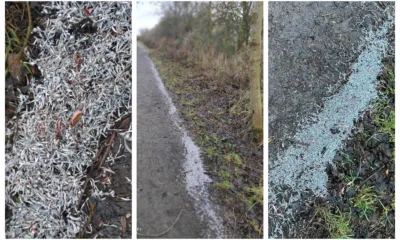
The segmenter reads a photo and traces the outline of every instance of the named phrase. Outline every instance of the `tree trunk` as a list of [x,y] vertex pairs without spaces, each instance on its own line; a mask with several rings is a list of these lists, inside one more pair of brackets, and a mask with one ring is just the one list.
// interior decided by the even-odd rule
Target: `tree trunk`
[[263,15],[263,2],[259,1],[254,3],[252,10],[251,22],[250,39],[249,45],[250,57],[250,86],[251,94],[250,99],[252,114],[252,130],[258,133],[262,132],[263,126],[262,108],[261,99],[261,91],[260,86],[261,81],[260,76],[262,51],[261,46],[261,38]]

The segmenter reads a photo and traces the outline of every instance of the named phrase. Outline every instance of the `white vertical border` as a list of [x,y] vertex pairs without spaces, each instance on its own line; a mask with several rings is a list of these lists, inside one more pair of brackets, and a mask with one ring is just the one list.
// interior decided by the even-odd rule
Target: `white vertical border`
[[133,136],[132,141],[132,239],[137,239],[137,36],[136,32],[137,24],[136,26],[137,6],[137,1],[133,1],[132,4],[132,65],[132,100],[132,132]]
[[268,239],[268,178],[268,139],[269,135],[268,120],[268,85],[269,81],[268,80],[268,46],[269,42],[268,25],[268,9],[269,1],[264,1],[264,11],[263,18],[264,16],[263,29],[263,124],[264,128],[263,139],[264,143],[263,148],[263,190],[264,188],[263,195],[264,206],[263,209],[263,235],[264,239]]
[[[0,105],[1,127],[0,125],[1,146],[0,159],[1,163],[0,172],[0,179],[3,180],[5,179],[5,137],[4,139],[5,133],[5,60],[5,1],[1,1],[0,14],[0,37],[1,41],[0,42],[0,49],[1,57],[0,65],[1,73],[0,87],[1,91],[0,98],[1,98]],[[0,185],[1,186],[0,199],[1,199],[0,204],[2,204],[0,207],[1,217],[0,221],[1,223],[0,228],[2,239],[5,239],[5,186],[3,181]]]

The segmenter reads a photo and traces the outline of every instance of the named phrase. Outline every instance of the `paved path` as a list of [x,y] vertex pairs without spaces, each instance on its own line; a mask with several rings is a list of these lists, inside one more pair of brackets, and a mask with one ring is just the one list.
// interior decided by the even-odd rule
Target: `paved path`
[[186,190],[185,177],[182,167],[185,152],[180,130],[176,128],[169,114],[169,105],[159,87],[152,68],[152,64],[146,53],[141,47],[137,49],[137,92],[137,135],[138,153],[137,157],[138,165],[137,179],[138,184],[137,195],[137,214],[138,237],[143,237],[143,233],[153,235],[164,232],[172,225],[181,212],[180,216],[173,228],[161,237],[166,238],[204,238],[206,226],[197,216],[194,204]]

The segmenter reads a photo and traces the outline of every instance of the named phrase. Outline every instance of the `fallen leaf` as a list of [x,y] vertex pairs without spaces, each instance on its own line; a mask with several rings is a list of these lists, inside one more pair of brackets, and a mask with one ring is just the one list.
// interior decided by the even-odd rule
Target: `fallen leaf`
[[272,138],[270,136],[268,139],[268,143],[271,143],[272,142]]
[[389,173],[389,169],[386,169],[386,175],[390,174]]
[[105,221],[101,220],[100,221],[98,225],[98,228],[101,228],[103,226],[104,222]]
[[10,74],[13,79],[18,81],[18,83],[22,80],[22,76],[21,78],[22,72],[22,66],[20,62],[20,55],[18,54],[12,53],[8,56],[7,60],[7,64]]
[[90,15],[91,13],[91,11],[85,7],[83,10],[84,14],[86,15]]
[[81,119],[82,113],[80,110],[77,110],[73,115],[69,123],[70,123],[70,124],[73,128],[80,119]]
[[126,231],[126,218],[125,216],[121,216],[121,238],[124,238],[124,234]]
[[57,137],[60,137],[61,135],[61,122],[60,118],[57,122]]

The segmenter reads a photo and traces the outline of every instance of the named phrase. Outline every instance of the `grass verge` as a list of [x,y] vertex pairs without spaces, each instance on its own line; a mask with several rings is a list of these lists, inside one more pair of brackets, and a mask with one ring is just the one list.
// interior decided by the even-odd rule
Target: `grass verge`
[[[205,61],[208,55],[205,51],[202,61],[197,61],[191,58],[180,49],[175,49],[174,45],[163,40],[159,45],[164,47],[147,49],[163,80],[164,84],[170,93],[173,100],[179,111],[180,115],[184,120],[186,128],[202,151],[202,158],[206,165],[207,171],[214,181],[212,192],[219,196],[219,200],[228,216],[227,224],[234,237],[251,238],[263,238],[263,197],[262,172],[263,158],[262,151],[263,145],[252,142],[253,134],[250,130],[249,89],[247,79],[241,68],[231,66],[240,64],[241,58],[226,58],[219,56],[213,60]],[[143,42],[138,44],[144,46]]]

